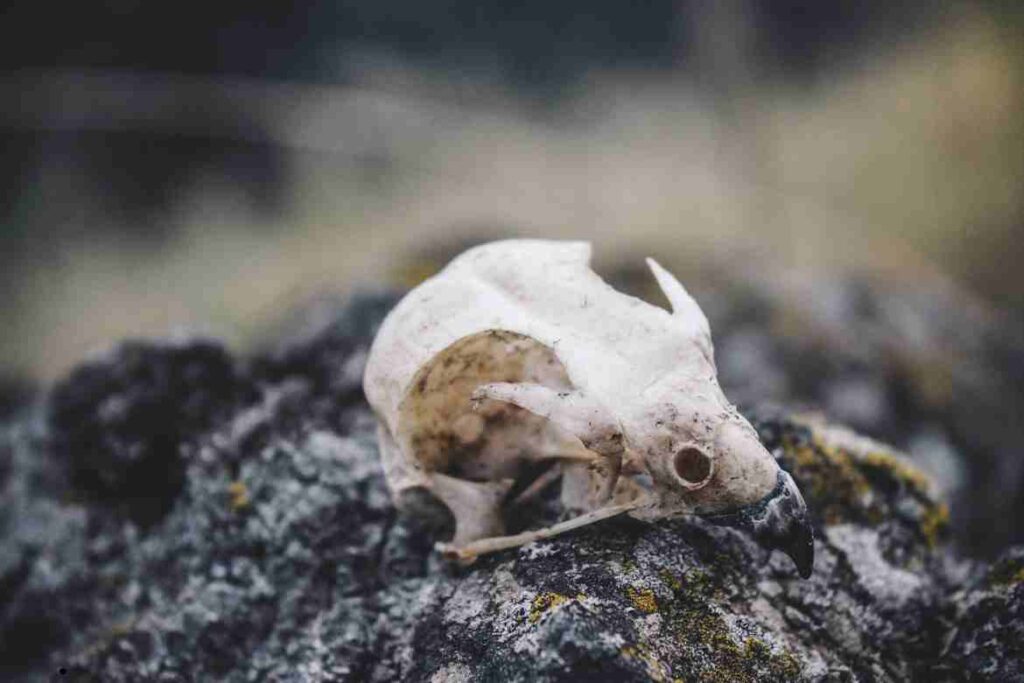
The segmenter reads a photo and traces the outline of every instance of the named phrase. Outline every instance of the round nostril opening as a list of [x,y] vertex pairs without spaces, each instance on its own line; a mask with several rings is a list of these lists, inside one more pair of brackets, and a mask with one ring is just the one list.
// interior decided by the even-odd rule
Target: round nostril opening
[[687,447],[676,453],[674,460],[674,471],[686,486],[694,487],[702,484],[707,481],[711,473],[711,461],[709,457],[697,448]]

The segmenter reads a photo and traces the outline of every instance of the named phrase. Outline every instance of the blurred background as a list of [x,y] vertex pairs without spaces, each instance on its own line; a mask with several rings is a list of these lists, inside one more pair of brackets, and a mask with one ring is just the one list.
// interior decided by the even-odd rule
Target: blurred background
[[1024,301],[1024,8],[1013,0],[825,3],[793,0],[654,1],[646,3],[330,0],[284,3],[12,0],[0,12],[0,152],[0,401],[10,405],[59,377],[84,357],[123,338],[199,332],[225,339],[235,350],[250,352],[292,324],[296,310],[324,309],[355,291],[411,286],[473,242],[515,235],[592,239],[597,270],[626,290],[657,298],[639,264],[650,253],[674,270],[709,311],[727,389],[737,401],[796,405],[832,416],[911,451],[954,496],[959,536],[969,550],[984,553],[1023,534],[1016,521],[1024,488],[1024,362],[1020,333]]

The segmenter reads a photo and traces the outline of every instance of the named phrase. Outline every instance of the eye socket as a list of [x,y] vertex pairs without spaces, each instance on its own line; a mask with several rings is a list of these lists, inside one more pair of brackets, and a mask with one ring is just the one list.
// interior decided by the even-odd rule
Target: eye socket
[[704,486],[710,479],[712,472],[712,461],[705,453],[694,447],[685,447],[675,454],[673,462],[673,470],[686,488],[695,489]]

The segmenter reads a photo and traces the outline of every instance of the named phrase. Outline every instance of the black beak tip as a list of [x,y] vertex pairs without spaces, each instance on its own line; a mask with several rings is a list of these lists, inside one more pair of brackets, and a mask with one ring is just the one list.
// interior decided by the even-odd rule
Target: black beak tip
[[814,538],[805,503],[790,475],[780,470],[777,487],[759,503],[746,509],[712,518],[717,523],[744,529],[751,533],[759,544],[770,550],[780,550],[792,560],[801,578],[806,579],[812,575],[814,556]]
[[813,535],[809,527],[803,527],[798,534],[796,534],[792,541],[783,551],[792,559],[801,578],[806,579],[810,577],[812,573],[814,556],[814,548]]
[[809,579],[814,566],[814,533],[806,520],[802,519],[793,525],[783,537],[779,539],[772,545],[790,557],[796,566],[801,579]]

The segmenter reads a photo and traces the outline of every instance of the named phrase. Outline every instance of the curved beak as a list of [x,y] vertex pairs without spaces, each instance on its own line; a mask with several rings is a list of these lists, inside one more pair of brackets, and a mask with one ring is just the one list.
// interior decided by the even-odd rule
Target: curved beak
[[747,530],[762,546],[772,550],[780,550],[791,558],[801,578],[808,578],[812,572],[814,552],[813,534],[804,500],[791,476],[780,469],[776,487],[762,500],[731,514],[709,517],[710,521]]

